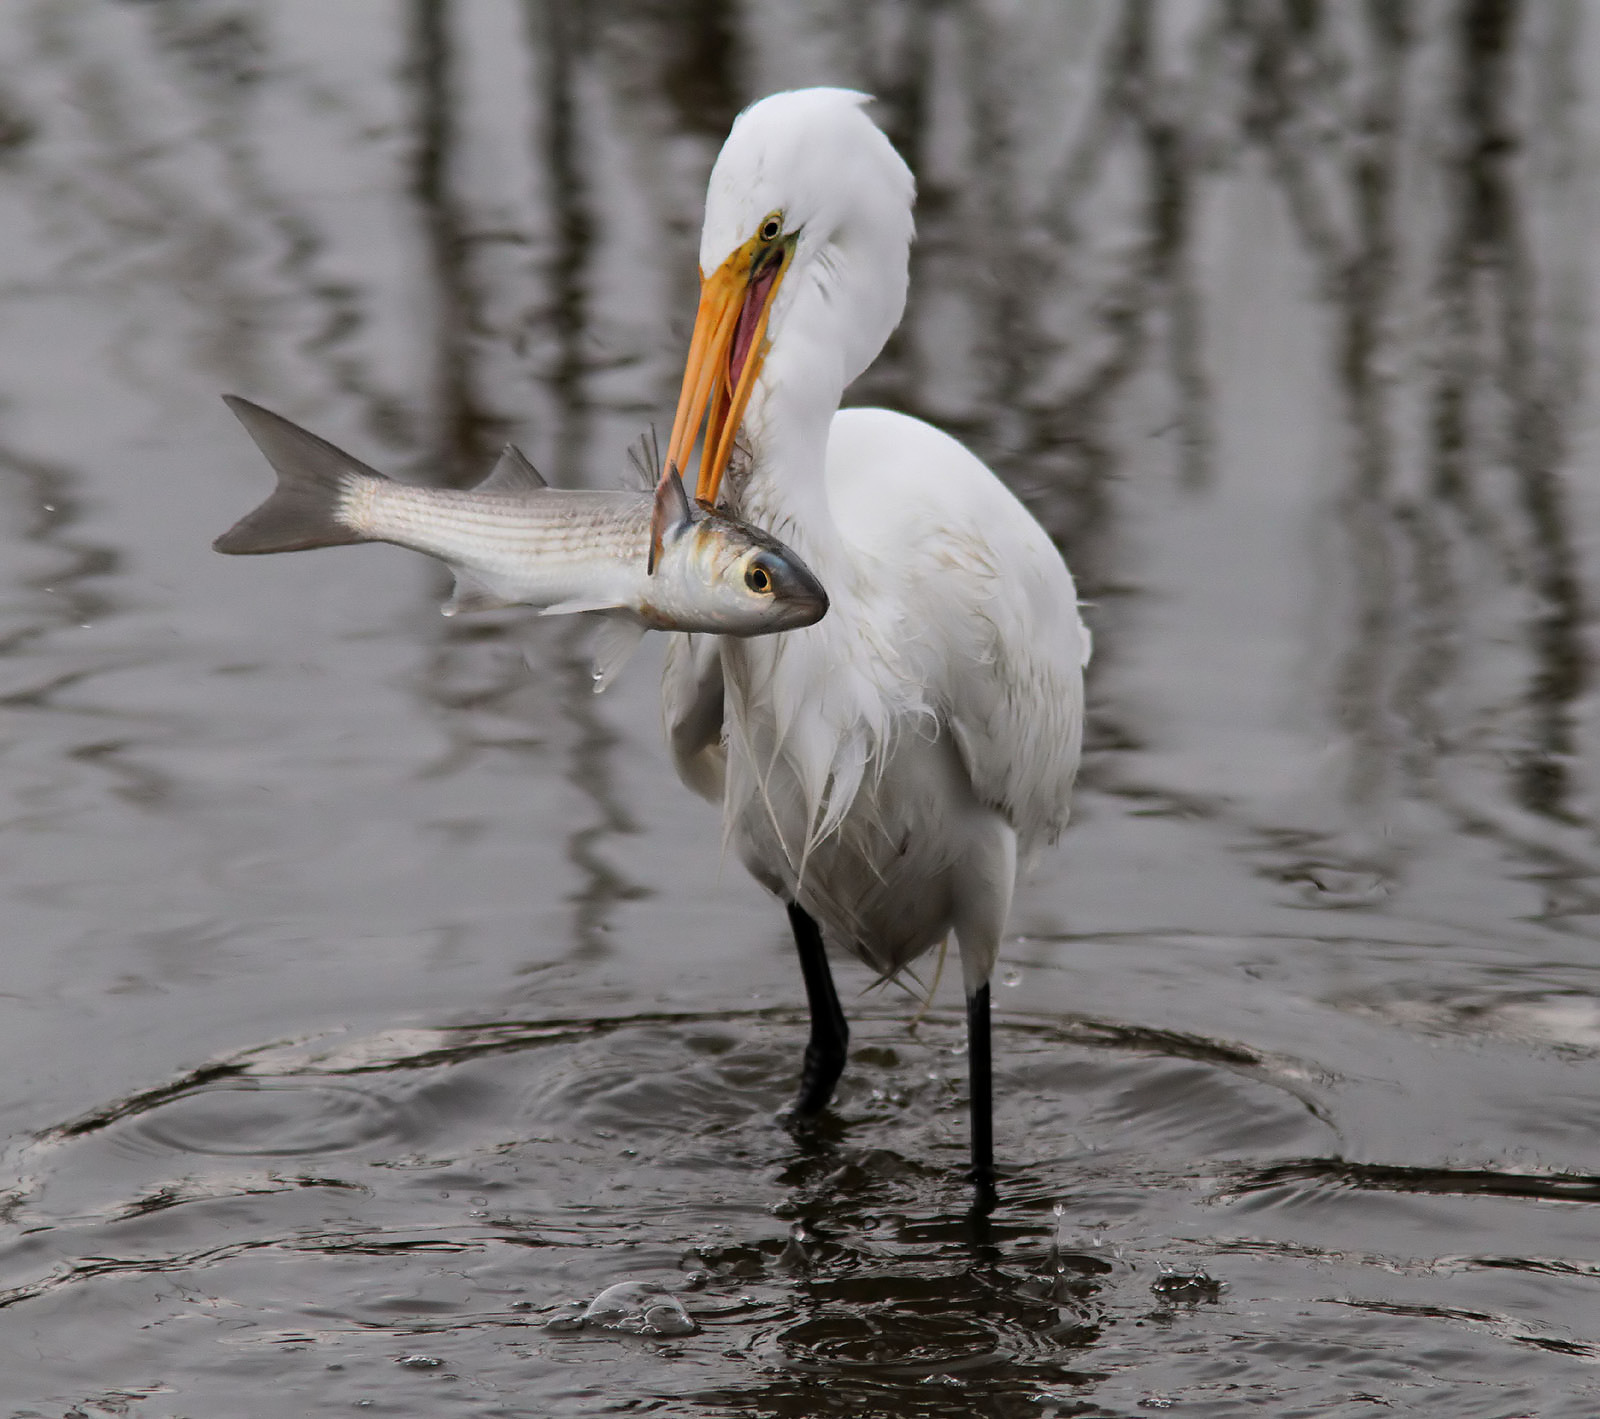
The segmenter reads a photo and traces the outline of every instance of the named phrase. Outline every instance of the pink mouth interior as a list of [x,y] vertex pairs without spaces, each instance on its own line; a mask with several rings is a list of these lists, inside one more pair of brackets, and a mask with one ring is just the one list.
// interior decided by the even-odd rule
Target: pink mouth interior
[[729,392],[737,387],[754,342],[756,329],[769,292],[781,268],[775,265],[760,275],[747,291],[736,326],[729,357]]

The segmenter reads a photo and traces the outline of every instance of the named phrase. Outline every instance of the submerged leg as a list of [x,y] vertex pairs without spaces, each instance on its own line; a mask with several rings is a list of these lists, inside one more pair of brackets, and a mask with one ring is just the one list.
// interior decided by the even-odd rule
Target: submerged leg
[[970,1131],[972,1165],[969,1175],[974,1185],[976,1210],[987,1212],[997,1201],[994,1165],[992,1102],[992,1074],[989,984],[985,984],[967,999]]
[[791,1111],[802,1116],[818,1113],[828,1104],[845,1064],[849,1030],[837,995],[817,923],[799,906],[790,902],[787,908],[796,944],[810,1010],[811,1034],[805,1052],[800,1087]]
[[976,825],[969,849],[958,865],[954,926],[961,957],[967,1006],[971,1167],[975,1210],[983,1214],[996,1203],[992,1104],[991,1007],[990,977],[996,964],[1016,875],[1016,838],[1014,830],[996,814],[984,825]]

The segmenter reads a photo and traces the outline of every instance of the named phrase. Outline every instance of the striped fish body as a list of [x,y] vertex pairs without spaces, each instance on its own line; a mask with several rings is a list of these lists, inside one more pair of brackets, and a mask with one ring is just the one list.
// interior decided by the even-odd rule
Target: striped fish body
[[814,624],[827,611],[827,595],[797,554],[758,528],[690,503],[675,472],[662,478],[654,492],[551,490],[518,450],[508,447],[488,480],[468,491],[399,484],[287,419],[231,396],[226,400],[278,474],[278,485],[265,502],[216,540],[215,550],[232,554],[260,554],[375,541],[403,546],[443,560],[457,574],[456,592],[444,612],[526,604],[546,614],[602,611],[635,627],[749,636]]
[[524,604],[551,613],[569,610],[635,610],[649,626],[677,629],[650,601],[652,575],[647,568],[654,499],[647,492],[534,489],[514,491],[432,489],[367,477],[347,476],[337,514],[340,523],[366,540],[387,542],[422,552],[450,565],[457,575],[456,593],[445,612]]

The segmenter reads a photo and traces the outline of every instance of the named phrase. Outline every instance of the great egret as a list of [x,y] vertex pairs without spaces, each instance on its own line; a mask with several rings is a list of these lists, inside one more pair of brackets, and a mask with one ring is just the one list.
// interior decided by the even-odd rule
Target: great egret
[[807,993],[812,1025],[795,1112],[824,1108],[844,1067],[848,1031],[824,952],[824,938],[891,976],[954,932],[967,999],[972,1175],[982,1205],[994,1199],[989,987],[1021,860],[1062,832],[1080,753],[1087,639],[1070,574],[1042,527],[972,452],[928,423],[883,409],[839,409],[844,390],[879,353],[904,312],[915,180],[886,137],[861,110],[869,95],[822,87],[768,96],[739,115],[711,171],[700,248],[702,291],[666,466],[685,470],[705,425],[696,496],[728,505],[797,549],[830,592],[832,613],[812,627],[757,641],[674,635],[663,681],[664,714],[675,765],[686,784],[724,807],[725,832],[753,876],[787,903]]

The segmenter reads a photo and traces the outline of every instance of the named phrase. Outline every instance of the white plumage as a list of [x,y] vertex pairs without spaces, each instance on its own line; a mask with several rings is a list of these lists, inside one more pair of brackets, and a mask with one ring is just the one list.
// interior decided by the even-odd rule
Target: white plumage
[[[1087,643],[1070,574],[1044,531],[996,477],[959,443],[922,421],[880,409],[838,410],[845,387],[874,359],[903,314],[912,230],[913,177],[851,91],[819,89],[772,95],[738,118],[711,174],[701,246],[703,300],[668,460],[684,467],[708,405],[707,449],[728,448],[742,412],[741,448],[722,487],[733,510],[794,546],[829,591],[832,611],[816,626],[757,641],[675,636],[664,680],[664,709],[674,760],[686,784],[723,804],[727,834],[754,876],[820,923],[824,936],[888,975],[955,932],[969,1003],[986,989],[1005,926],[1019,859],[1060,835],[1079,758]],[[718,496],[722,458],[702,455],[699,496]]]

